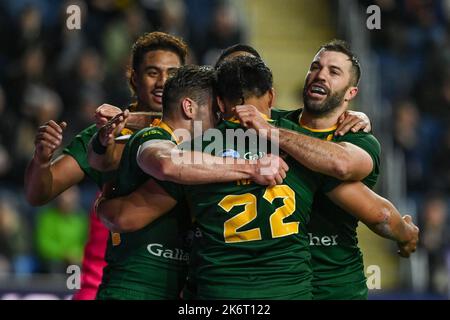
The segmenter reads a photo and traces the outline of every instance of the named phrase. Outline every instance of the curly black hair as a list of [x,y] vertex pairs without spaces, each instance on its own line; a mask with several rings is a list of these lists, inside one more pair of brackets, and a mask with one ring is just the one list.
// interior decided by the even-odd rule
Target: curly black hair
[[142,62],[145,54],[150,51],[163,50],[175,53],[180,58],[181,65],[185,64],[188,48],[186,44],[182,39],[166,33],[157,31],[155,32],[145,33],[136,40],[132,47],[131,54],[131,63],[127,71],[127,75],[129,86],[133,94],[135,94],[136,90],[131,80],[131,75],[133,70],[136,71]]
[[271,71],[265,63],[259,58],[252,56],[238,56],[231,60],[226,60],[221,64],[217,70],[217,95],[221,98],[233,104],[243,104],[247,98],[257,96],[255,97],[260,97],[269,91],[273,85],[273,76]]
[[230,55],[235,52],[240,52],[238,51],[246,52],[256,57],[261,58],[261,57],[257,50],[254,48],[248,45],[244,44],[236,44],[234,45],[229,47],[223,50],[216,63],[214,67],[217,69],[220,64]]

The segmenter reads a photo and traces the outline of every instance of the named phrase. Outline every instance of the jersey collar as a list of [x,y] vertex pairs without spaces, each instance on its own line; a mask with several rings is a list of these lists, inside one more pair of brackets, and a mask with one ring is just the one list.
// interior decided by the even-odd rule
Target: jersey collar
[[316,133],[325,132],[329,132],[334,131],[337,129],[338,125],[336,124],[333,126],[329,128],[321,129],[317,129],[311,128],[307,126],[302,124],[301,121],[301,113],[298,117],[298,123],[300,126],[301,127],[311,132],[318,132]]
[[[238,124],[240,124],[240,120],[233,116],[232,118],[225,120],[227,121]],[[273,122],[275,120],[270,119],[267,115],[260,112],[260,114],[265,120],[269,122]]]
[[161,120],[157,126],[169,133],[174,141],[177,143],[175,144],[179,144],[180,142],[169,125],[168,125],[163,121]]

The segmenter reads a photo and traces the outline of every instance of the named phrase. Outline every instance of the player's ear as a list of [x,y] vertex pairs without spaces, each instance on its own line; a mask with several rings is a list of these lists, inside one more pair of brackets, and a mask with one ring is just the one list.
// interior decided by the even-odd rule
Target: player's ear
[[275,89],[272,87],[268,92],[268,98],[269,108],[273,108],[272,107],[274,104],[276,96]]
[[225,110],[226,112],[225,108],[225,104],[223,100],[218,96],[217,97],[217,104],[221,113],[224,114],[226,113]]
[[345,101],[350,101],[354,98],[355,98],[358,92],[358,87],[350,87],[347,91],[346,95],[345,96]]
[[130,82],[135,92],[137,89],[137,84],[136,86],[137,80],[137,74],[133,68],[130,72]]
[[181,103],[183,112],[185,116],[189,119],[194,119],[195,113],[195,103],[192,99],[188,98],[184,98]]

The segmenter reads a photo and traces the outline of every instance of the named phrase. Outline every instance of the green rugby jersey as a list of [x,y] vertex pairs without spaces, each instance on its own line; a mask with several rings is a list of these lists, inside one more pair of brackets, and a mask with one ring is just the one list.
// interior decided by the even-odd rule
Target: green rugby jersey
[[[308,222],[314,193],[320,186],[322,178],[319,174],[314,173],[288,158],[287,163],[291,167],[283,184],[270,188],[247,181],[201,185],[185,186],[184,190],[196,222],[202,236],[194,239],[189,272],[189,296],[198,299],[311,299],[311,271],[309,245],[306,226]],[[250,139],[245,139],[245,143],[241,145],[230,139],[225,139],[227,132],[232,133],[242,129],[239,123],[224,120],[218,127],[224,138],[222,150],[209,150],[213,155],[250,159],[258,158],[264,155],[263,147]],[[206,152],[208,142],[202,146]],[[270,152],[270,144],[266,151]]]
[[[189,244],[190,217],[184,202],[179,200],[178,205],[172,210],[152,223],[140,230],[129,233],[115,234],[109,239],[105,258],[107,263],[97,297],[99,299],[177,299],[185,283],[189,253]],[[162,122],[160,127],[146,128],[133,135],[127,143],[123,152],[115,186],[115,196],[121,196],[126,195],[134,191],[150,177],[141,170],[137,163],[136,157],[139,147],[148,140],[173,140],[169,128]],[[164,189],[177,188],[170,183],[158,181]]]
[[76,160],[78,164],[85,174],[87,176],[93,180],[97,185],[101,189],[104,183],[110,181],[113,177],[115,173],[109,172],[105,173],[96,170],[90,167],[87,156],[88,152],[88,146],[91,139],[98,131],[95,125],[91,125],[77,134],[67,147],[63,149],[63,153],[68,155],[72,157]]
[[[358,220],[333,203],[325,194],[340,184],[340,180],[331,177],[327,177],[321,190],[315,195],[311,220],[308,226],[308,236],[311,249],[313,272],[313,289],[314,299],[362,299],[367,298],[367,288],[362,254],[358,246],[357,232],[356,231]],[[334,137],[335,128],[317,131],[298,126],[299,117],[301,110],[283,114],[281,122],[289,121],[293,125],[291,129],[320,139],[337,142],[349,142],[365,150],[371,157],[373,161],[373,170],[362,182],[371,189],[376,183],[379,173],[381,148],[379,143],[373,135],[364,132],[348,133],[344,136]]]

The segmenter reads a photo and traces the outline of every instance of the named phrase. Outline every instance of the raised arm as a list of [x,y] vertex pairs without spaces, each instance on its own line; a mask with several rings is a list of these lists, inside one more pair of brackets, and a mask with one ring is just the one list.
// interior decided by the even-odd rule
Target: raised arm
[[250,179],[261,185],[272,185],[281,184],[286,176],[286,171],[289,169],[286,163],[280,157],[273,155],[269,155],[262,159],[253,161],[237,159],[217,157],[204,153],[193,151],[184,151],[179,149],[173,142],[166,140],[150,140],[141,145],[137,155],[137,161],[142,170],[151,176],[163,181],[169,181],[181,184],[193,185],[197,184],[216,183],[236,181],[246,179]]
[[172,209],[178,202],[167,194],[153,179],[150,179],[133,192],[128,195],[120,197],[108,199],[104,197],[100,197],[96,204],[96,211],[98,216],[107,228],[114,232],[131,232],[136,231],[144,227]]
[[24,181],[26,199],[32,205],[36,206],[43,205],[54,199],[58,195],[71,186],[78,183],[83,179],[85,174],[74,158],[68,155],[62,155],[52,162],[53,153],[61,146],[63,130],[67,127],[65,122],[58,124],[55,121],[51,120],[39,128],[35,140],[35,152],[33,157],[26,169]]
[[402,217],[398,211],[391,202],[375,193],[361,182],[348,182],[340,184],[326,195],[336,204],[360,220],[365,224],[374,232],[383,237],[396,241],[399,248],[399,254],[404,257],[409,257],[410,254],[415,251],[417,245],[419,229],[412,223],[410,216],[406,215]]
[[[133,130],[139,130],[149,126],[155,118],[161,118],[162,114],[161,112],[130,112],[126,125],[126,128]],[[103,104],[96,109],[94,118],[97,128],[101,129],[100,128],[107,124],[108,121],[122,112],[121,108],[108,104]]]
[[99,130],[92,138],[88,147],[88,161],[90,166],[95,169],[102,172],[116,170],[119,166],[120,161],[124,147],[124,143],[120,143],[116,141],[116,138],[125,126],[129,117],[129,113],[127,110],[118,114],[110,120],[102,127]]
[[346,181],[359,181],[366,177],[373,170],[373,160],[367,152],[355,145],[345,142],[337,143],[325,141],[283,128],[277,128],[271,125],[263,118],[255,107],[251,105],[242,105],[236,107],[236,115],[245,127],[255,129],[262,135],[266,135],[268,139],[274,140],[278,141],[280,148],[286,152],[303,165],[311,170],[318,172]]

